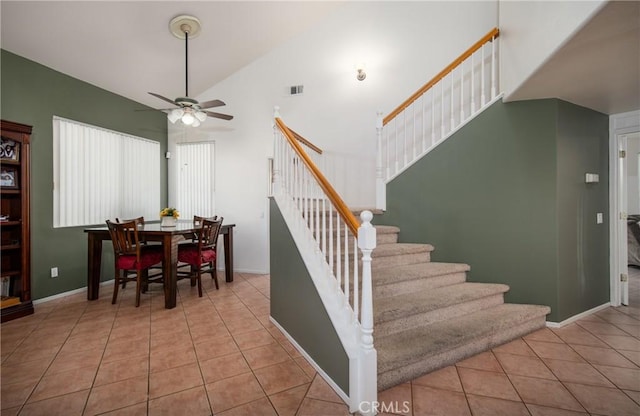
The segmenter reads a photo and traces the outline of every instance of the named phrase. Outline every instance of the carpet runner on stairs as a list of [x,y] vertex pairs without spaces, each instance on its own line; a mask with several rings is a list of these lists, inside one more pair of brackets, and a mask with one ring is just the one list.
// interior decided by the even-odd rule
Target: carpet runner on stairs
[[372,254],[372,267],[374,314],[374,344],[378,354],[378,387],[380,391],[413,379],[544,327],[546,316],[550,311],[548,306],[504,304],[504,293],[510,289],[507,285],[466,282],[466,274],[471,268],[465,264],[431,262],[431,253],[435,248],[429,244],[398,243],[399,228],[391,226],[375,226],[377,230],[377,247]]

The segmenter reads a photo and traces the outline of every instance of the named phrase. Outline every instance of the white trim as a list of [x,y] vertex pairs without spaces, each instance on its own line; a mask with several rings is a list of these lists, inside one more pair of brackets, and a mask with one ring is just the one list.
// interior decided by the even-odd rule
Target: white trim
[[[47,297],[35,300],[32,303],[35,305],[42,303],[44,303],[69,296],[87,291],[89,287],[84,287],[65,292],[54,295]],[[100,285],[101,286],[113,285],[114,279],[109,280],[101,282]]]
[[565,326],[585,317],[598,312],[611,306],[610,302],[601,305],[573,316],[559,323],[547,321],[546,326],[550,328],[560,328]]
[[330,386],[341,398],[347,405],[350,403],[350,399],[348,395],[337,385],[311,357],[296,341],[271,315],[269,319],[283,334],[292,344],[298,351],[312,366],[316,371]]
[[610,302],[612,306],[619,306],[621,302],[621,288],[619,277],[626,265],[620,264],[619,256],[620,246],[620,239],[627,237],[624,235],[620,235],[618,224],[619,218],[619,212],[623,211],[619,204],[619,198],[618,191],[619,183],[618,172],[620,164],[618,156],[619,140],[619,136],[626,134],[640,131],[640,110],[612,115],[609,117],[609,223],[610,245]]

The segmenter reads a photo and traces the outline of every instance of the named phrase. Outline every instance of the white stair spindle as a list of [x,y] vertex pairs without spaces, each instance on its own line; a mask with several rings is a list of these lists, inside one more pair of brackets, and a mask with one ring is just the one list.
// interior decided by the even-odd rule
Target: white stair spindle
[[345,308],[350,308],[350,278],[349,255],[349,230],[345,222],[344,231],[344,280],[344,290],[346,302]]
[[481,47],[481,88],[480,107],[483,107],[486,102],[486,98],[485,91],[486,88],[485,83],[485,48],[486,44]]
[[426,129],[426,120],[425,107],[425,103],[427,96],[428,91],[424,93],[426,94],[423,94],[421,99],[422,103],[422,152],[425,152],[427,148]]
[[450,85],[451,83],[450,100],[450,127],[449,131],[452,131],[454,128],[454,123],[455,125],[454,118],[454,71],[452,70],[449,74],[451,80]]
[[470,90],[471,98],[471,103],[470,112],[471,112],[470,116],[474,115],[475,113],[475,82],[474,77],[475,79],[475,72],[474,61],[475,51],[471,56],[471,69],[470,73],[471,75],[471,92]]
[[495,98],[496,94],[496,59],[496,51],[495,46],[496,42],[496,38],[493,38],[491,42],[491,49],[492,47],[491,54],[491,99]]
[[444,82],[444,78],[439,81],[441,93],[441,123],[440,136],[440,140],[444,139],[445,134],[444,125],[444,113],[445,115],[444,108],[445,108],[444,101],[444,87],[445,89]]
[[336,278],[339,289],[342,285],[342,276],[341,269],[342,265],[341,260],[341,233],[340,226],[341,218],[338,214],[336,217],[336,264],[335,262],[336,268]]
[[431,147],[433,147],[436,141],[435,134],[435,88],[434,86],[431,90]]
[[460,65],[460,123],[464,122],[465,117],[464,108],[464,63],[463,61]]
[[354,288],[353,293],[353,303],[354,315],[355,321],[359,321],[359,283],[360,277],[359,272],[358,249],[358,241],[356,236],[353,240],[354,244],[354,263],[353,284]]

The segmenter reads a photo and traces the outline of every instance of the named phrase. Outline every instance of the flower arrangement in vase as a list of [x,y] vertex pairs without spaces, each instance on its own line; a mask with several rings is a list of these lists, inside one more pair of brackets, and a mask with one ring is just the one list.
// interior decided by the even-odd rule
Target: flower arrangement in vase
[[179,218],[179,211],[175,208],[169,207],[161,210],[160,215],[161,222],[161,226],[166,227],[171,227],[176,226],[177,219]]

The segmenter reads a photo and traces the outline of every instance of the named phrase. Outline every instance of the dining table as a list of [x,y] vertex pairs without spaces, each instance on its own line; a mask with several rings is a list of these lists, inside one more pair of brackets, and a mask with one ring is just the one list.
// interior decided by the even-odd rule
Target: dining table
[[[174,227],[161,226],[160,222],[146,222],[138,227],[139,238],[144,241],[160,241],[163,246],[163,260],[162,265],[164,281],[165,308],[170,309],[176,307],[177,290],[178,246],[180,242],[200,231],[200,226],[195,224],[190,220],[179,220]],[[84,229],[88,236],[88,265],[87,272],[88,300],[98,300],[101,276],[102,242],[111,238],[107,225],[99,227],[90,227]],[[233,230],[236,224],[223,224],[219,233],[223,238],[225,273],[226,282],[233,282]]]

